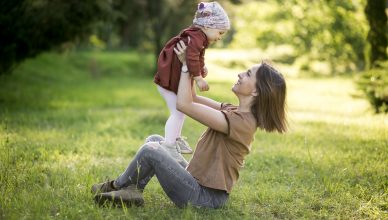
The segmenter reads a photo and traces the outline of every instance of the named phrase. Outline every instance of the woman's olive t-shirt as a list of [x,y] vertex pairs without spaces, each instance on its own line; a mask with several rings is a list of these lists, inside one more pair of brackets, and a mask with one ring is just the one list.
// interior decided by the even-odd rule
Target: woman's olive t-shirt
[[192,158],[187,168],[188,172],[202,185],[210,188],[224,190],[230,193],[233,186],[238,180],[240,168],[244,166],[244,157],[251,151],[251,144],[254,138],[254,134],[257,128],[255,119],[252,113],[248,112],[242,112],[238,111],[236,106],[227,104],[221,106],[221,111],[224,115],[228,124],[228,134],[223,133],[209,128],[202,134]]

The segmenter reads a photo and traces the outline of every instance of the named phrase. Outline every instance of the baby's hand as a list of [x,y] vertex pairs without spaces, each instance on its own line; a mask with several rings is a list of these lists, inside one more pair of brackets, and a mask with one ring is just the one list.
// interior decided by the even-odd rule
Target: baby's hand
[[200,91],[208,91],[209,89],[208,83],[203,79],[201,78],[197,80],[196,81],[197,87],[198,87]]

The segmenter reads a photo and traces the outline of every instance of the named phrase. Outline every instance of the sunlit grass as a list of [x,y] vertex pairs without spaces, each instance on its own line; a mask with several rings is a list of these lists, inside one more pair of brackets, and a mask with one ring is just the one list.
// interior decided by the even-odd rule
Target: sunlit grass
[[[257,132],[251,154],[247,157],[244,169],[226,207],[218,210],[205,210],[192,208],[178,209],[171,203],[154,178],[144,193],[146,204],[143,208],[118,209],[112,208],[100,208],[93,203],[90,187],[94,183],[117,177],[125,168],[147,136],[154,133],[163,134],[164,124],[168,114],[167,108],[152,82],[152,59],[139,59],[136,53],[75,53],[67,55],[46,54],[23,64],[12,75],[0,77],[0,219],[17,219],[24,218],[39,219],[52,217],[76,219],[133,218],[235,219],[322,218],[358,219],[363,218],[387,219],[388,115],[374,115],[364,99],[358,98],[358,92],[349,78],[316,79],[300,79],[288,73],[289,65],[275,62],[285,74],[288,87],[288,107],[290,130],[284,135]],[[221,101],[237,103],[230,89],[237,78],[236,73],[247,68],[265,55],[259,51],[211,50],[207,52],[209,71],[208,79],[211,90],[204,94]],[[193,146],[206,127],[188,118],[185,123],[183,134]],[[96,59],[96,69],[90,69],[90,61]]]

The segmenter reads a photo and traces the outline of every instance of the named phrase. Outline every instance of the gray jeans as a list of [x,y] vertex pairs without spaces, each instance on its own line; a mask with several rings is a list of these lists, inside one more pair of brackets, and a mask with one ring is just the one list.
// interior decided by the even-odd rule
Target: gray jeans
[[226,202],[228,198],[228,194],[226,191],[209,188],[200,185],[197,181],[185,168],[188,163],[180,164],[174,159],[170,155],[159,143],[163,138],[157,135],[153,135],[148,137],[145,144],[141,147],[125,171],[115,180],[115,184],[120,187],[125,187],[132,184],[136,184],[139,189],[143,190],[155,174],[166,195],[179,207],[183,207],[189,204],[199,207],[218,208],[223,206]]

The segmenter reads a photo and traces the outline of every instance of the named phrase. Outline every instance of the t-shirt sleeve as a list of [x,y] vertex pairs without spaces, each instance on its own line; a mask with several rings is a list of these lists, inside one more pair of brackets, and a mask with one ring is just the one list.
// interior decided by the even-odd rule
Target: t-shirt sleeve
[[238,107],[229,103],[221,103],[221,110],[228,110],[226,111],[236,110],[237,108]]
[[221,111],[224,115],[228,125],[228,134],[227,132],[228,137],[235,141],[236,141],[245,145],[250,145],[250,144],[253,140],[254,129],[252,125],[253,125],[252,119],[250,117],[246,117],[241,114],[241,113],[233,111],[221,110]]

